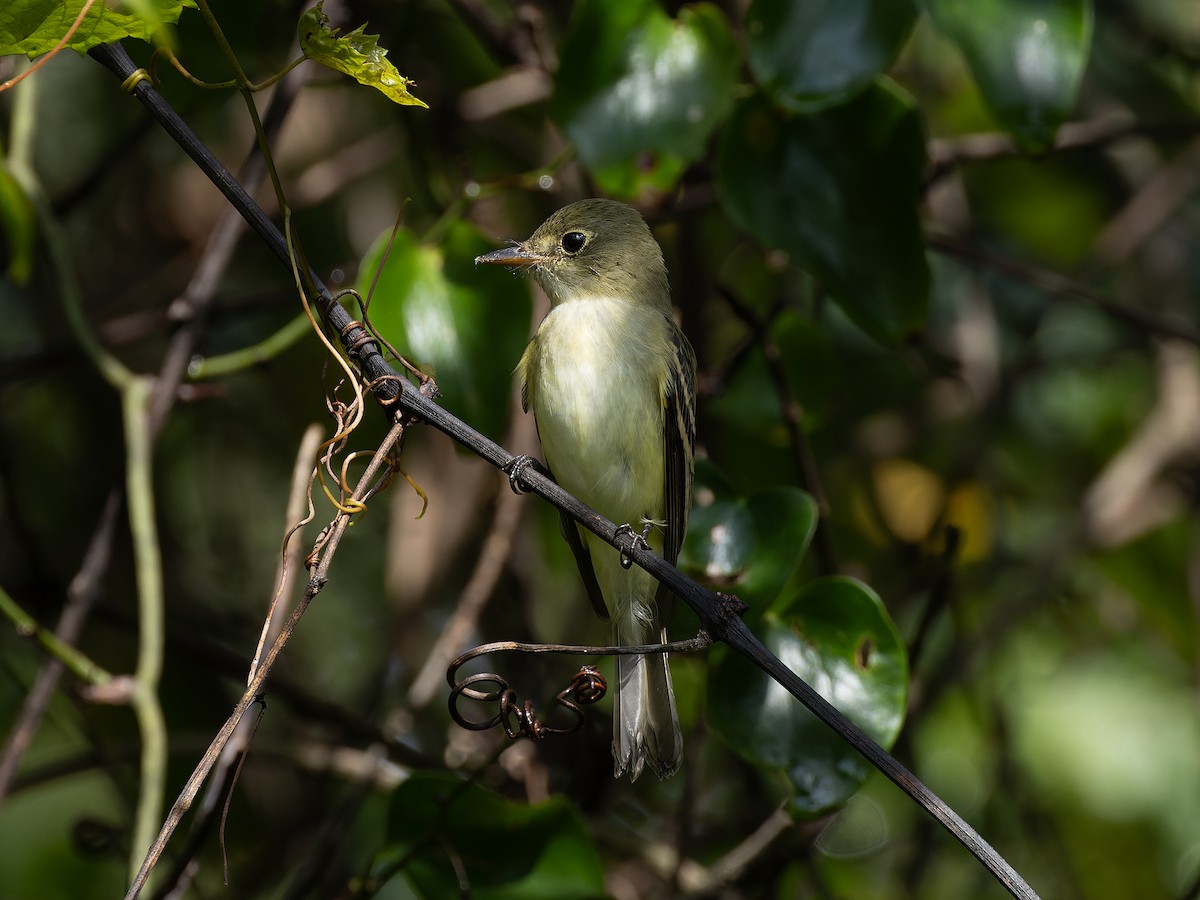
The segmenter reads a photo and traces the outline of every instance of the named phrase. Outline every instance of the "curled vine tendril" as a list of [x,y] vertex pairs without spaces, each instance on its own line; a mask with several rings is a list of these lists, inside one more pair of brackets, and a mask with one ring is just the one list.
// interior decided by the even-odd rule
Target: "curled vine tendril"
[[[521,698],[504,677],[494,672],[485,672],[458,679],[457,672],[463,665],[479,656],[499,652],[547,653],[590,656],[641,655],[652,653],[689,653],[704,650],[712,644],[712,639],[703,630],[694,638],[676,642],[625,647],[519,643],[510,641],[485,644],[474,648],[455,659],[447,669],[447,680],[452,690],[448,702],[450,715],[459,726],[472,731],[486,731],[500,725],[511,741],[525,736],[537,742],[550,735],[568,735],[580,730],[586,718],[583,707],[597,703],[607,691],[606,681],[597,668],[586,664],[581,667],[569,684],[555,695],[557,704],[573,713],[576,719],[568,725],[548,725],[539,715],[532,701]],[[469,718],[459,710],[459,700],[465,698],[483,704],[497,704],[497,712],[486,720]]]

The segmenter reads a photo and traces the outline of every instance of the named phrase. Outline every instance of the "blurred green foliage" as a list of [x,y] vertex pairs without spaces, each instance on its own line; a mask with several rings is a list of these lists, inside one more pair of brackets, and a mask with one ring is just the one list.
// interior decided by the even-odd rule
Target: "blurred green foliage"
[[[905,650],[878,596],[861,583],[842,575],[811,581],[799,591],[779,598],[762,618],[758,631],[767,647],[880,745],[892,745],[905,714],[907,681]],[[795,792],[786,808],[798,818],[815,817],[840,807],[859,789],[869,772],[869,766],[826,726],[796,703],[790,694],[743,657],[723,647],[714,651],[708,693],[712,726],[739,754],[764,767],[784,769]]]
[[723,13],[711,4],[702,3],[681,8],[678,19],[671,19],[655,0],[638,0],[614,5],[603,0],[583,0],[574,12],[562,48],[562,64],[556,76],[552,114],[568,136],[599,187],[622,198],[636,196],[643,190],[670,191],[686,167],[701,157],[715,126],[728,114],[737,78],[737,48]]
[[419,245],[410,232],[385,233],[367,254],[359,271],[360,295],[379,298],[370,320],[379,332],[406,349],[405,354],[423,364],[439,386],[445,406],[495,440],[502,440],[510,406],[511,372],[527,341],[530,306],[528,288],[512,278],[488,285],[474,275],[473,259],[492,248],[483,237],[465,222],[455,221],[438,244]]
[[[515,452],[537,452],[532,426],[513,401],[510,373],[545,303],[521,281],[476,274],[474,255],[530,231],[553,209],[586,195],[614,195],[641,208],[664,248],[682,324],[699,353],[701,397],[696,503],[680,567],[748,603],[751,627],[977,827],[1045,898],[1188,896],[1197,892],[1200,848],[1194,824],[1200,765],[1197,538],[1200,346],[1200,18],[1191,4],[1152,0],[662,3],[436,1],[326,8],[345,35],[366,24],[428,109],[404,107],[312,64],[272,150],[296,236],[313,268],[334,288],[357,287],[375,328],[439,385],[445,407]],[[959,845],[788,699],[726,650],[672,660],[688,747],[682,772],[665,783],[612,781],[607,700],[575,736],[509,745],[499,732],[465,732],[448,717],[443,659],[432,665],[433,694],[414,689],[466,591],[484,581],[489,602],[453,649],[496,639],[602,642],[553,512],[430,429],[410,427],[399,463],[429,505],[400,477],[354,526],[269,685],[270,704],[231,806],[227,839],[234,896],[444,896],[469,884],[472,896],[999,897],[1005,893]],[[0,316],[0,584],[44,625],[55,624],[125,459],[118,401],[69,334],[54,273],[17,172],[31,165],[68,241],[90,328],[132,370],[153,373],[187,312],[178,302],[223,208],[221,197],[98,65],[63,53],[0,99]],[[162,697],[169,735],[168,795],[175,794],[239,694],[274,584],[292,463],[302,430],[350,394],[315,337],[218,382],[185,383],[156,447],[157,510],[168,600]],[[0,894],[16,897],[113,897],[126,870],[141,736],[129,709],[93,703],[63,681],[0,802]],[[211,357],[262,342],[299,312],[292,279],[260,245],[243,239],[223,273],[196,354]],[[136,581],[124,518],[78,646],[114,674],[137,667]],[[253,0],[215,13],[248,78],[261,83],[292,61],[299,6]],[[236,166],[254,140],[237,92],[200,90],[159,61],[160,90],[222,159]],[[0,725],[6,753],[44,655],[10,628],[0,633]],[[574,661],[509,654],[484,660],[553,722]],[[233,72],[199,14],[185,10],[171,41],[196,77],[224,82]],[[194,897],[221,892],[220,850],[214,838],[199,841]],[[400,769],[392,738],[449,772]],[[385,429],[371,409],[349,448],[370,451]],[[695,618],[676,602],[671,637],[694,634]],[[305,550],[332,513],[320,496]],[[11,22],[27,21],[38,3],[18,1]]]

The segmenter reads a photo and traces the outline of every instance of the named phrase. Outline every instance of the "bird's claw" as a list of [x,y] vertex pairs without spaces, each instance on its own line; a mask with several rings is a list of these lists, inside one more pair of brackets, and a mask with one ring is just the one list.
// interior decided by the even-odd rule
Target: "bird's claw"
[[524,470],[530,466],[537,466],[536,462],[532,457],[523,454],[513,458],[502,470],[508,477],[510,488],[514,493],[519,495],[527,492],[519,483]]
[[[620,535],[624,534],[632,537],[634,547],[649,550],[648,539],[654,527],[654,523],[647,523],[640,534],[634,531],[633,526],[627,523],[617,527],[616,534]],[[620,564],[625,569],[631,568],[634,560],[623,550],[620,554]]]

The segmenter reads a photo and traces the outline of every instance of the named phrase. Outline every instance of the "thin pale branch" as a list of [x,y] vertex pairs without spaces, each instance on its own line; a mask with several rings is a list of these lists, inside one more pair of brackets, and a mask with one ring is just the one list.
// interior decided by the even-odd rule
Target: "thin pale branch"
[[[327,584],[329,570],[341,540],[352,517],[348,512],[339,511],[331,524],[329,537],[324,545],[324,552],[312,572],[305,591],[250,679],[247,687],[231,715],[213,740],[180,793],[133,879],[125,900],[133,900],[138,896],[161,856],[170,838],[189,809],[246,712],[259,697],[278,656],[286,645],[308,606]],[[354,492],[355,499],[361,500],[369,495],[393,445],[401,439],[405,427],[397,422],[388,432],[359,480]]]
[[[1170,122],[1149,123],[1123,116],[1067,123],[1060,128],[1051,153],[1102,147],[1132,137],[1178,137],[1200,132],[1200,118]],[[982,132],[930,141],[928,152],[930,162],[926,180],[927,187],[963,164],[1024,156],[1011,135],[1001,132]]]
[[925,239],[928,246],[933,250],[968,261],[975,265],[993,270],[1056,297],[1085,302],[1099,309],[1114,319],[1125,322],[1150,335],[1175,338],[1200,347],[1200,331],[1184,323],[1157,316],[1140,308],[1114,301],[1089,287],[1052,271],[996,254],[955,236],[937,233],[927,233]]
[[[107,567],[121,504],[118,493],[113,491],[105,504],[82,565],[67,590],[67,601],[54,631],[54,637],[68,647],[76,644],[98,592],[99,577]],[[20,712],[6,740],[0,760],[0,803],[7,794],[13,783],[19,762],[30,745],[64,670],[64,663],[56,657],[42,667],[26,696]]]
[[[287,606],[279,599],[292,596],[298,574],[301,569],[299,530],[296,523],[310,520],[309,488],[311,472],[324,431],[319,425],[311,425],[304,432],[296,457],[284,520],[288,529],[276,577],[277,587],[274,600],[269,606],[260,644],[260,654],[263,645],[274,641],[283,627]],[[222,810],[221,797],[232,790],[231,774],[235,765],[248,749],[257,719],[243,718],[231,736],[216,762],[211,780],[197,810],[184,853],[175,861],[170,876],[159,890],[169,892],[169,896],[182,896],[198,871],[195,859],[211,830],[218,812]],[[253,666],[248,679],[253,679]],[[256,667],[259,654],[255,653]]]
[[139,616],[138,657],[130,701],[138,721],[142,744],[140,790],[131,849],[131,876],[134,872],[160,818],[165,786],[166,762],[166,728],[157,693],[162,664],[163,620],[162,564],[155,519],[151,452],[152,440],[149,424],[150,382],[135,375],[100,344],[83,313],[82,291],[74,272],[71,252],[32,169],[20,165],[13,171],[32,203],[54,270],[59,291],[72,335],[99,371],[121,396],[126,448],[125,486],[133,542]]
[[131,845],[131,877],[136,873],[140,859],[149,845],[161,815],[165,791],[167,741],[165,719],[158,698],[158,689],[163,665],[164,627],[162,560],[156,521],[153,479],[153,442],[149,427],[151,386],[147,379],[134,379],[122,392],[122,406],[125,425],[127,506],[132,539],[138,602],[138,651],[132,705],[139,724],[142,743],[140,790]]

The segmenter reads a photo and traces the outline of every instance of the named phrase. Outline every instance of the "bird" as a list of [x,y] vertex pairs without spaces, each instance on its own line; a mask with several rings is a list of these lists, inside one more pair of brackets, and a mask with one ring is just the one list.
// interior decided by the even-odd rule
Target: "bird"
[[[476,264],[515,267],[529,274],[549,298],[550,306],[515,369],[524,411],[533,413],[547,469],[561,487],[613,522],[631,530],[669,563],[677,562],[690,510],[695,445],[696,361],[693,348],[673,317],[667,270],[661,248],[641,214],[626,204],[607,199],[587,199],[567,205],[551,215],[528,239],[476,258]],[[662,780],[675,773],[681,761],[683,742],[666,652],[617,656],[617,686],[613,715],[614,776],[636,780],[646,766]],[[623,558],[620,552],[563,513],[562,534],[572,550],[589,598],[600,618],[610,620],[614,645],[634,646],[667,642],[662,620],[671,595],[650,574]]]

